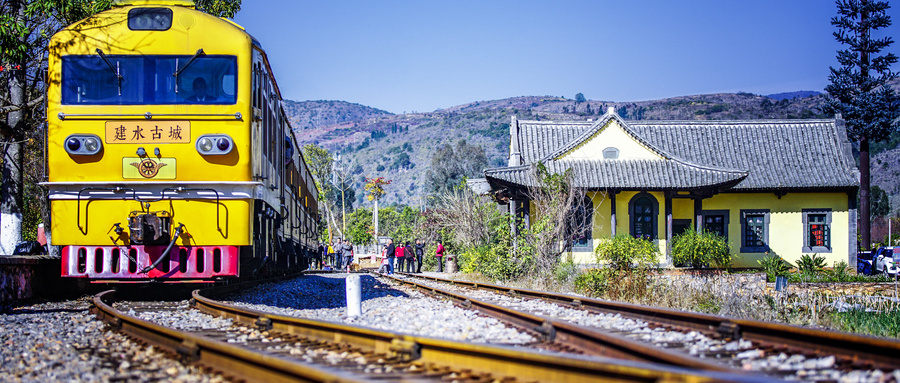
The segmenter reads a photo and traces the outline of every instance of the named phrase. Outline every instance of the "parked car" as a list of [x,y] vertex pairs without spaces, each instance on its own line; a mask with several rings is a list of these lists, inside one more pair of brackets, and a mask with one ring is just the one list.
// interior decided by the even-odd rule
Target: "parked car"
[[876,270],[873,264],[873,251],[864,251],[857,254],[857,273],[861,275],[874,275]]
[[897,273],[898,269],[896,262],[900,261],[900,246],[886,246],[880,248],[874,252],[873,256],[876,272],[884,273],[892,276]]

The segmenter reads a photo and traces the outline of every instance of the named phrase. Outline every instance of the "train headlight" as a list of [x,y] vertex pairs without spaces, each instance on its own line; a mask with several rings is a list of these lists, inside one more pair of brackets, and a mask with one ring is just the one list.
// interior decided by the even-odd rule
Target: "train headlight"
[[100,152],[102,148],[102,144],[98,136],[90,134],[73,134],[66,138],[64,146],[67,153],[74,155],[94,155]]
[[84,149],[90,152],[95,152],[99,151],[99,140],[93,137],[89,137],[84,140]]
[[210,152],[212,149],[212,140],[208,138],[205,137],[198,140],[198,151],[205,154],[206,153]]
[[232,138],[225,134],[207,134],[199,137],[196,143],[196,147],[199,153],[203,155],[225,155],[230,153],[234,146]]

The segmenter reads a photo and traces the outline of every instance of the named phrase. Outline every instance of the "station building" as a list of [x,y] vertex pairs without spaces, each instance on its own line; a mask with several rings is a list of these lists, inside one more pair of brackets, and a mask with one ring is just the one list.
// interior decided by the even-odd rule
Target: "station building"
[[857,196],[859,176],[843,120],[663,121],[625,121],[611,109],[597,121],[519,121],[513,116],[510,126],[511,143],[508,166],[486,169],[479,185],[527,222],[534,206],[528,200],[527,188],[536,186],[533,169],[539,161],[550,171],[558,174],[572,168],[574,186],[585,191],[585,196],[575,211],[587,215],[583,226],[572,230],[574,241],[567,254],[577,263],[594,263],[593,251],[600,242],[621,232],[655,241],[670,266],[671,259],[668,245],[674,236],[690,228],[717,232],[726,238],[734,255],[734,267],[758,267],[757,261],[772,252],[794,264],[804,254],[816,253],[825,257],[829,266],[844,260],[855,269],[857,246]]

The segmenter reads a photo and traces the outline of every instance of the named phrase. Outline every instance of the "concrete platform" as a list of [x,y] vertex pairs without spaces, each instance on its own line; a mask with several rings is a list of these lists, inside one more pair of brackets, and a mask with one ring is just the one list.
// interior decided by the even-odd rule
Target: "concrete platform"
[[77,280],[60,278],[61,262],[60,258],[43,255],[35,256],[17,256],[0,255],[0,304],[7,305],[19,301],[35,299],[52,299],[69,298],[77,295],[79,290]]

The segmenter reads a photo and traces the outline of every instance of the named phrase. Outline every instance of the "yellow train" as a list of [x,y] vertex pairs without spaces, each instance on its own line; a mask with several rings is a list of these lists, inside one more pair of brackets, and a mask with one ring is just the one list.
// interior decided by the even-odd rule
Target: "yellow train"
[[47,138],[48,187],[51,201],[51,241],[62,248],[62,276],[107,281],[201,282],[306,267],[316,248],[318,211],[316,186],[297,145],[281,105],[281,95],[261,44],[236,23],[195,10],[192,0],[125,0],[106,11],[69,26],[52,37],[49,46]]

